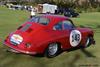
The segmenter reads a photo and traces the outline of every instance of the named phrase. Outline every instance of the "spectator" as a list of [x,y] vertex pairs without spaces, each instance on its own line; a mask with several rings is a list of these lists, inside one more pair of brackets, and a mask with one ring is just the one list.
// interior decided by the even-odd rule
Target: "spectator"
[[31,14],[30,18],[31,18],[36,15],[35,10],[33,9],[31,9]]

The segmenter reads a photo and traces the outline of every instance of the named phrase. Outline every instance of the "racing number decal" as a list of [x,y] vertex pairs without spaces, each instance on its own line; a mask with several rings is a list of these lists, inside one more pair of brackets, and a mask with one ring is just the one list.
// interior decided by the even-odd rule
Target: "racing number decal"
[[70,34],[70,45],[74,47],[76,47],[80,42],[82,37],[81,36],[81,32],[77,30],[72,30]]

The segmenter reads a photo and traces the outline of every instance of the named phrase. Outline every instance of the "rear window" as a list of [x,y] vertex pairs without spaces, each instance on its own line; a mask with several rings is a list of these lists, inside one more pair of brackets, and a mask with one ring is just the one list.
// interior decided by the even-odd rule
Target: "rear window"
[[34,17],[28,21],[30,22],[39,23],[45,25],[46,25],[51,21],[49,19],[45,17],[39,17],[41,16],[37,17]]

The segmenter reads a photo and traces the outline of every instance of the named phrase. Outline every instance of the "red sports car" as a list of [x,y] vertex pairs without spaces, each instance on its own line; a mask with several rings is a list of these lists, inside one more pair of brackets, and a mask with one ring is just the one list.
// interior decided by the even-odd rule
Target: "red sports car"
[[93,30],[92,30],[88,28],[79,28],[79,27],[77,28],[69,18],[63,16],[53,15],[43,15],[41,16],[35,16],[33,17],[28,21],[22,25],[14,32],[13,32],[5,39],[4,44],[10,48],[11,50],[11,51],[20,53],[31,54],[33,55],[38,54],[43,54],[48,57],[54,57],[58,55],[60,51],[68,50],[73,48],[82,47],[86,47],[90,46],[90,45],[95,43],[93,36],[94,36]]

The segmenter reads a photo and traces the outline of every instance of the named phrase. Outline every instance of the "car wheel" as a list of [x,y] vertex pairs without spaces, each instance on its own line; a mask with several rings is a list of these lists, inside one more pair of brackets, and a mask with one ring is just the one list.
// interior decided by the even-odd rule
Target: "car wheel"
[[50,44],[49,44],[45,52],[45,56],[49,58],[52,58],[56,56],[60,53],[61,48],[59,44],[57,43],[52,43]]
[[91,45],[92,37],[87,37],[85,45],[85,47],[89,47]]

